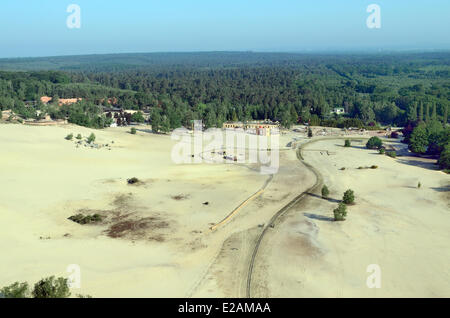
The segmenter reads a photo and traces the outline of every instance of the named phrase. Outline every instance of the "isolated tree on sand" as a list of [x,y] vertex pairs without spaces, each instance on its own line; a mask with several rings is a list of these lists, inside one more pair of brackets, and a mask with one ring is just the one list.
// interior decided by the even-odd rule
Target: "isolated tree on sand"
[[378,137],[374,136],[369,139],[366,145],[367,148],[370,149],[380,149],[382,146],[382,140]]
[[342,200],[344,204],[349,205],[349,204],[353,204],[355,199],[354,192],[353,190],[349,189],[344,193],[343,200]]
[[91,133],[87,140],[88,143],[90,144],[96,140],[96,137],[94,133]]
[[345,145],[343,146],[347,147],[351,147],[351,141],[347,139],[346,141],[345,139]]
[[0,298],[4,297],[5,298],[26,298],[30,295],[28,283],[22,283],[16,282],[12,284],[1,289],[0,290]]
[[313,137],[313,133],[311,128],[308,128],[308,137],[311,138]]
[[33,298],[68,298],[71,294],[68,285],[68,280],[62,277],[56,278],[52,275],[51,277],[45,278],[36,283],[32,292]]
[[345,204],[341,203],[340,203],[336,209],[334,209],[333,214],[334,212],[334,217],[335,221],[344,221],[347,215],[347,208]]
[[329,194],[329,190],[327,186],[325,184],[322,188],[322,197],[326,199],[327,197],[328,199]]
[[45,278],[41,280],[35,284],[33,290],[30,292],[29,284],[25,282],[23,283],[16,282],[4,288],[0,289],[0,298],[27,298],[31,297],[36,298],[67,298],[71,295],[68,284],[68,280],[62,277],[56,278],[52,275],[51,277]]

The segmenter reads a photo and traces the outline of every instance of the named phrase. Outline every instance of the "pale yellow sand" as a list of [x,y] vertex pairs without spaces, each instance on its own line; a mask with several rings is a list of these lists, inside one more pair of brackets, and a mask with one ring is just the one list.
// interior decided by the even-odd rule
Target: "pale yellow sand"
[[[314,174],[298,161],[295,151],[284,147],[295,137],[304,142],[300,134],[290,133],[281,137],[280,170],[273,178],[262,174],[252,165],[218,164],[175,165],[170,158],[174,142],[169,137],[141,132],[134,136],[124,128],[97,131],[74,126],[52,127],[30,127],[19,125],[0,125],[0,195],[0,249],[2,253],[0,265],[0,287],[16,281],[34,282],[49,275],[67,276],[66,269],[71,263],[81,266],[81,290],[73,289],[72,294],[88,294],[98,297],[246,297],[247,291],[248,268],[257,239],[273,215],[299,194],[315,184]],[[349,208],[348,221],[336,223],[329,220],[337,204],[310,195],[280,219],[264,238],[255,261],[251,291],[252,296],[296,297],[401,296],[449,296],[450,225],[448,187],[449,175],[383,156],[362,148],[363,144],[354,143],[355,148],[347,149],[340,146],[344,141],[328,140],[311,144],[308,148],[324,151],[304,151],[305,159],[321,172],[333,198],[338,200],[347,188],[355,189],[358,204]],[[110,144],[111,149],[76,148],[75,141],[67,141],[63,138],[71,132],[85,136],[95,132],[98,144]],[[81,226],[66,219],[82,210],[108,216],[105,224]],[[382,289],[368,289],[366,268],[369,264],[378,264],[382,272]],[[121,238],[108,238],[107,231],[112,225],[129,220],[136,221],[134,230]],[[247,202],[230,220],[213,232],[208,229],[223,219],[243,202]],[[129,186],[125,180],[137,176],[144,184]],[[375,170],[356,170],[360,166],[374,165],[380,166]],[[422,189],[415,188],[420,180]]]
[[[344,140],[328,140],[310,144],[304,153],[305,160],[318,168],[331,191],[330,198],[341,199],[344,191],[350,188],[356,192],[356,205],[350,206],[346,222],[334,222],[329,219],[333,217],[332,211],[338,204],[312,196],[302,205],[291,211],[287,219],[265,237],[261,256],[257,260],[253,296],[291,297],[450,297],[450,291],[450,176],[428,169],[433,165],[416,166],[407,158],[392,159],[386,156],[378,155],[376,151],[363,149],[365,142],[353,142],[353,148],[342,147]],[[369,289],[365,283],[370,274],[366,272],[369,264],[378,264],[381,270],[381,289]],[[357,170],[359,166],[379,165],[377,170]],[[422,189],[417,188],[418,182],[422,183]],[[326,149],[335,155],[327,155]],[[346,171],[340,171],[340,167],[346,167]],[[307,151],[312,149],[320,151]]]
[[[179,297],[201,295],[224,295],[223,290],[203,288],[205,275],[221,249],[224,241],[235,232],[257,227],[271,217],[272,213],[303,189],[295,183],[305,171],[287,165],[270,183],[264,195],[250,202],[227,224],[212,233],[208,228],[221,220],[240,204],[260,189],[268,181],[268,177],[249,167],[230,164],[174,165],[170,156],[174,142],[169,137],[141,132],[134,136],[128,133],[129,129],[110,129],[98,131],[75,126],[51,127],[33,127],[18,125],[0,125],[0,174],[2,181],[0,188],[0,248],[2,255],[0,266],[0,287],[16,281],[34,282],[50,275],[67,276],[66,269],[71,263],[81,266],[81,290],[72,290],[73,294],[89,294],[96,297]],[[111,225],[111,217],[120,215],[125,216],[130,213],[132,219],[155,218],[146,229],[134,231],[124,238],[109,238],[105,232]],[[107,224],[82,226],[66,219],[83,209],[109,216]],[[111,148],[94,149],[75,146],[76,139],[67,142],[64,137],[70,133],[88,135],[95,132],[99,144],[109,144]],[[136,176],[145,183],[138,186],[128,186],[126,179]],[[295,154],[281,155],[288,162],[296,162]],[[180,201],[172,198],[179,195]]]

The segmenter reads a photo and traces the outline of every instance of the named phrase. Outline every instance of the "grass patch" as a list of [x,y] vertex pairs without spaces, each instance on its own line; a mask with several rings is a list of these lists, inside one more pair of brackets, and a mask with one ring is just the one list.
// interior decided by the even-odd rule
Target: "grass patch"
[[140,180],[138,178],[134,177],[129,179],[128,178],[127,183],[130,185],[134,185],[140,183]]
[[102,216],[98,214],[88,215],[84,215],[80,213],[81,214],[74,215],[68,218],[70,220],[74,222],[82,225],[99,223],[103,221],[103,217]]

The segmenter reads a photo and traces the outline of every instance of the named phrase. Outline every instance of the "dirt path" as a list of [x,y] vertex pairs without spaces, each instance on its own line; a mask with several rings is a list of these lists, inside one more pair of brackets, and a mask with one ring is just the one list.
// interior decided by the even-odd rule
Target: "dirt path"
[[[297,150],[297,156],[301,163],[315,175],[316,181],[314,185],[294,198],[294,199],[276,213],[271,219],[269,223],[260,234],[256,241],[249,264],[248,268],[246,290],[246,298],[252,298],[252,289],[253,275],[255,268],[255,261],[261,248],[262,242],[263,240],[269,232],[271,228],[275,228],[276,222],[279,221],[281,222],[280,218],[293,208],[298,207],[302,204],[309,198],[308,194],[318,191],[323,185],[323,177],[317,169],[305,161],[303,156],[303,152],[307,146],[323,140],[333,140],[356,139],[362,139],[361,136],[347,137],[338,137],[335,136],[331,137],[320,138],[309,141],[299,146]],[[313,149],[313,151],[321,151],[317,150]],[[324,150],[322,151],[326,152],[328,151]]]
[[297,151],[297,156],[300,161],[316,176],[316,181],[314,185],[294,198],[294,199],[276,213],[271,219],[259,236],[254,247],[249,265],[247,276],[246,295],[247,298],[251,298],[252,277],[254,268],[255,260],[258,254],[262,241],[267,233],[270,229],[275,227],[275,223],[277,219],[288,211],[293,207],[298,204],[306,197],[307,193],[314,192],[321,187],[323,183],[323,179],[319,172],[313,166],[309,164],[304,161],[302,155],[302,151],[305,146],[315,142],[318,140],[314,140],[301,145]]
[[[322,138],[309,141],[300,146],[297,150],[297,159],[301,166],[306,167],[309,173],[313,175],[310,182],[314,184],[296,196],[281,208],[277,209],[275,214],[269,214],[267,218],[268,221],[264,224],[255,225],[224,237],[221,247],[214,256],[204,272],[188,294],[188,297],[230,297],[247,298],[254,297],[264,292],[259,289],[259,280],[255,272],[258,268],[257,261],[265,248],[265,243],[269,234],[273,228],[278,227],[278,224],[284,221],[284,216],[294,208],[300,208],[309,196],[308,194],[316,191],[321,188],[323,182],[320,173],[311,165],[303,160],[302,153],[305,147],[309,145],[324,139],[351,139],[334,137],[332,138]],[[224,220],[231,216],[231,222],[235,219],[233,210]],[[270,177],[262,188],[267,187],[271,183],[272,177]],[[250,197],[251,198],[256,195],[261,189]],[[261,224],[265,220],[261,219]]]
[[236,214],[245,206],[250,202],[262,194],[273,179],[273,175],[270,175],[269,177],[261,188],[256,192],[244,201],[222,220],[210,228],[213,231],[217,229],[221,226],[225,224],[229,221],[230,221],[232,217]]

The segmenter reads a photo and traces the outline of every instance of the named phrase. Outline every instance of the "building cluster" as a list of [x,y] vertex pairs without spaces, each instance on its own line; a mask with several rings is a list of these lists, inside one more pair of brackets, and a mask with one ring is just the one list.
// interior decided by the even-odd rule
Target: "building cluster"
[[223,124],[223,129],[228,130],[244,130],[245,132],[262,136],[269,136],[273,134],[278,134],[280,125],[276,122],[269,122],[265,121],[263,122],[249,122],[245,123],[239,122],[227,122]]
[[[58,104],[60,106],[66,105],[70,105],[78,102],[84,100],[81,98],[70,98],[68,99],[59,99]],[[53,98],[48,96],[42,96],[40,99],[43,104],[47,104],[53,100]]]

